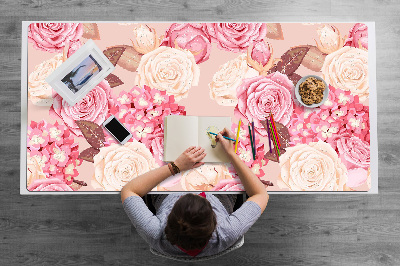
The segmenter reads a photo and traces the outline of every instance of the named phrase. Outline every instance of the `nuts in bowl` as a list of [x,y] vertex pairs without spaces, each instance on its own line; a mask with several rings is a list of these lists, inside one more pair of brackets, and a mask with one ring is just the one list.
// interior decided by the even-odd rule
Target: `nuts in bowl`
[[329,88],[325,81],[321,77],[314,75],[308,75],[299,80],[296,86],[295,90],[295,94],[297,99],[300,103],[306,107],[317,107],[323,104],[327,100],[329,93]]

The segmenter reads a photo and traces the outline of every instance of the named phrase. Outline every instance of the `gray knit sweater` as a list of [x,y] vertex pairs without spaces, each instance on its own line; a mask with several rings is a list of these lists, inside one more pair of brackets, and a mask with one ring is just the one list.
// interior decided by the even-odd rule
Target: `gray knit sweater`
[[[171,244],[166,238],[164,231],[169,213],[177,200],[186,193],[175,193],[167,196],[162,203],[156,215],[153,214],[148,208],[140,196],[132,196],[124,200],[123,206],[126,212],[138,233],[152,248],[164,254],[175,256],[190,257],[176,246]],[[245,234],[261,215],[261,209],[255,202],[247,201],[237,210],[230,215],[219,200],[212,194],[206,193],[206,197],[210,202],[217,218],[217,227],[207,245],[196,257],[209,256],[219,253],[233,245],[241,236]]]

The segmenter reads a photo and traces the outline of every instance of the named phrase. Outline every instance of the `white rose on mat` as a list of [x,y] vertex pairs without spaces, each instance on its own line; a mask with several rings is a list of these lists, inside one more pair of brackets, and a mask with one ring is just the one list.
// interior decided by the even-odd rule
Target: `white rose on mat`
[[43,62],[35,67],[34,71],[29,75],[28,80],[28,99],[31,100],[34,105],[43,106],[51,106],[53,102],[53,89],[45,80],[53,71],[63,63],[62,54],[58,54],[50,59]]
[[181,183],[183,190],[188,191],[206,191],[213,190],[214,186],[221,180],[229,178],[232,179],[232,175],[230,174],[227,166],[223,164],[213,165],[205,164],[201,166],[187,171],[182,174]]
[[220,66],[218,72],[215,73],[212,80],[209,84],[210,91],[210,95],[211,99],[215,100],[219,105],[228,106],[235,106],[238,101],[237,96],[236,89],[241,83],[244,78],[254,77],[259,75],[258,71],[248,66],[246,59],[247,58],[246,54],[242,54],[234,59]]
[[162,46],[142,56],[141,60],[137,69],[135,84],[141,87],[145,85],[163,91],[170,95],[173,95],[176,101],[178,101],[188,96],[189,90],[192,86],[197,86],[199,81],[200,69],[196,64],[194,56],[190,51],[163,46]]
[[42,166],[41,166],[39,161],[35,157],[31,157],[29,152],[27,152],[27,186],[30,186],[34,180],[43,179],[47,178],[43,171]]
[[281,172],[277,183],[280,188],[289,188],[289,190],[298,191],[343,191],[343,188],[347,181],[347,170],[344,164],[342,163],[334,149],[327,143],[321,141],[317,142],[312,142],[308,144],[302,144],[287,148],[285,153],[280,158],[280,162]]
[[368,62],[368,52],[365,50],[349,46],[345,46],[340,49],[328,55],[325,59],[322,69],[323,77],[327,83],[336,88],[349,91],[354,95],[358,95],[361,101],[366,101],[369,97],[369,85]]
[[92,183],[95,187],[98,183],[105,191],[115,190],[119,191],[127,183],[134,178],[142,174],[158,167],[151,153],[144,144],[134,140],[133,142],[129,142],[123,145],[117,144],[113,144],[110,146],[100,148],[100,151],[94,158],[95,175]]

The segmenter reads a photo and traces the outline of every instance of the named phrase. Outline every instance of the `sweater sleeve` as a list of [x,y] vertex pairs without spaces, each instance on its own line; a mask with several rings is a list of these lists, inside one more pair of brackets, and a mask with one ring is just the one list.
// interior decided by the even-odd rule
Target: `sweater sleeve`
[[137,196],[131,196],[124,200],[123,205],[124,209],[132,223],[136,229],[139,235],[149,244],[151,244],[161,237],[161,222],[148,208],[141,197]]
[[230,215],[223,220],[219,226],[219,232],[220,236],[225,243],[226,247],[230,247],[232,245],[242,236],[243,236],[258,219],[261,215],[261,210],[260,206],[256,203],[252,201],[246,201],[242,206]]

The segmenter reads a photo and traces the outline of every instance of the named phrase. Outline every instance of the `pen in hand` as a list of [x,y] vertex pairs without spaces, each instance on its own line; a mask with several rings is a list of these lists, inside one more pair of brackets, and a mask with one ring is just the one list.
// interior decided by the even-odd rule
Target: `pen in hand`
[[[224,136],[222,137],[224,138],[235,142],[237,140]],[[218,134],[211,132],[206,132],[213,135],[218,135]]]

